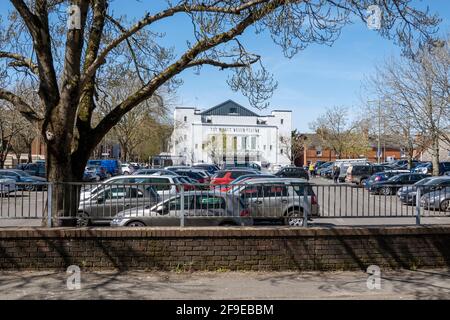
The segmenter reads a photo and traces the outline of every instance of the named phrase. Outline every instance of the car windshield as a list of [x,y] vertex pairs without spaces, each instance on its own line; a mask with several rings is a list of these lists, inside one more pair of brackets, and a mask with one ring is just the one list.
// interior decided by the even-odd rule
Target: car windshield
[[419,182],[414,183],[414,185],[425,185],[432,184],[434,182],[432,177],[428,177],[430,178],[426,178],[418,181]]
[[31,176],[30,174],[25,171],[14,171],[14,172],[23,177],[27,177]]

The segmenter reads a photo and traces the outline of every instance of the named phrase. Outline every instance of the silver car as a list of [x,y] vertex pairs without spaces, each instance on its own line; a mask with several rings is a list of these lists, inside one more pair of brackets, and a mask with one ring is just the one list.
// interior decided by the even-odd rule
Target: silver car
[[180,210],[182,199],[181,194],[174,196],[153,206],[149,205],[137,208],[125,210],[117,214],[111,222],[111,226],[129,226],[133,227],[152,226],[179,226],[183,211],[184,211],[185,226],[215,226],[238,225],[252,225],[252,219],[249,215],[248,211],[240,198],[226,193],[210,191],[189,191],[184,193],[184,210]]
[[444,211],[442,212],[450,211],[450,187],[442,187],[437,190],[427,193],[421,197],[420,203],[422,208],[423,207],[426,209],[430,209]]
[[[311,186],[305,179],[291,178],[268,178],[266,179],[248,180],[243,182],[239,187],[235,186],[228,192],[238,195],[243,199],[255,221],[259,220],[263,221],[276,219],[281,221],[290,226],[304,226],[304,212],[306,207],[309,213],[308,220],[318,216],[319,210],[319,206],[317,202],[317,198]],[[306,189],[307,196],[303,195]]]
[[143,206],[144,205],[153,205],[159,202],[160,198],[157,192],[152,186],[146,185],[114,185],[110,184],[99,187],[95,193],[87,197],[80,200],[78,211],[78,226],[87,226],[91,224],[109,224],[112,219],[117,213],[126,209]]

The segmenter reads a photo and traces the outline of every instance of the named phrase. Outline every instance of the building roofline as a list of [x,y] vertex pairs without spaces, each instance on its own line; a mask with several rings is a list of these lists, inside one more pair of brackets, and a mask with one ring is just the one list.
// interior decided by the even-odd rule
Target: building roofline
[[292,110],[285,110],[287,109],[283,110],[278,109],[276,110],[272,110],[272,112],[288,112],[292,113]]

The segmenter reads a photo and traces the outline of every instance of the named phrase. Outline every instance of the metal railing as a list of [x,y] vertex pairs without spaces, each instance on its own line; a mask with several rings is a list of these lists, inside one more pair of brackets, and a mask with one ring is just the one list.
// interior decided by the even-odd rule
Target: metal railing
[[134,225],[139,226],[151,225],[156,226],[227,225],[286,224],[294,226],[308,226],[308,221],[337,218],[413,218],[419,225],[422,218],[435,217],[450,217],[450,188],[438,187],[384,184],[384,189],[369,189],[347,184],[332,184],[322,185],[311,183],[254,183],[247,183],[211,186],[207,184],[138,184],[134,183],[122,184],[88,183],[49,183],[31,187],[26,184],[16,184],[14,190],[0,191],[0,221],[7,219],[46,219],[49,224],[52,217],[62,220],[71,219],[76,215],[79,225],[100,224],[118,226]]

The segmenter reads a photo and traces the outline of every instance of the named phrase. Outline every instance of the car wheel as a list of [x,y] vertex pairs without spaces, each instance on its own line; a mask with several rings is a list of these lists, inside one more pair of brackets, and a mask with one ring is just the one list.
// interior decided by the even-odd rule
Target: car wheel
[[143,227],[147,226],[143,223],[139,221],[132,221],[130,222],[125,226],[130,227]]
[[360,182],[360,186],[364,186],[366,184],[367,180],[368,179],[362,179]]
[[36,190],[36,186],[32,184],[28,184],[25,186],[25,190],[28,191],[34,191]]
[[440,210],[443,211],[450,211],[450,200],[445,200],[441,202],[440,206]]
[[101,177],[98,175],[95,176],[95,181],[97,181],[97,182],[101,180]]
[[90,225],[90,219],[88,214],[84,212],[79,212],[77,216],[77,226],[80,227],[86,227]]
[[285,224],[292,227],[303,227],[304,225],[304,219],[303,214],[302,212],[298,210],[295,210],[288,213],[286,218],[285,219]]
[[383,187],[382,189],[381,187],[380,193],[383,195],[391,195],[391,188],[387,187]]

